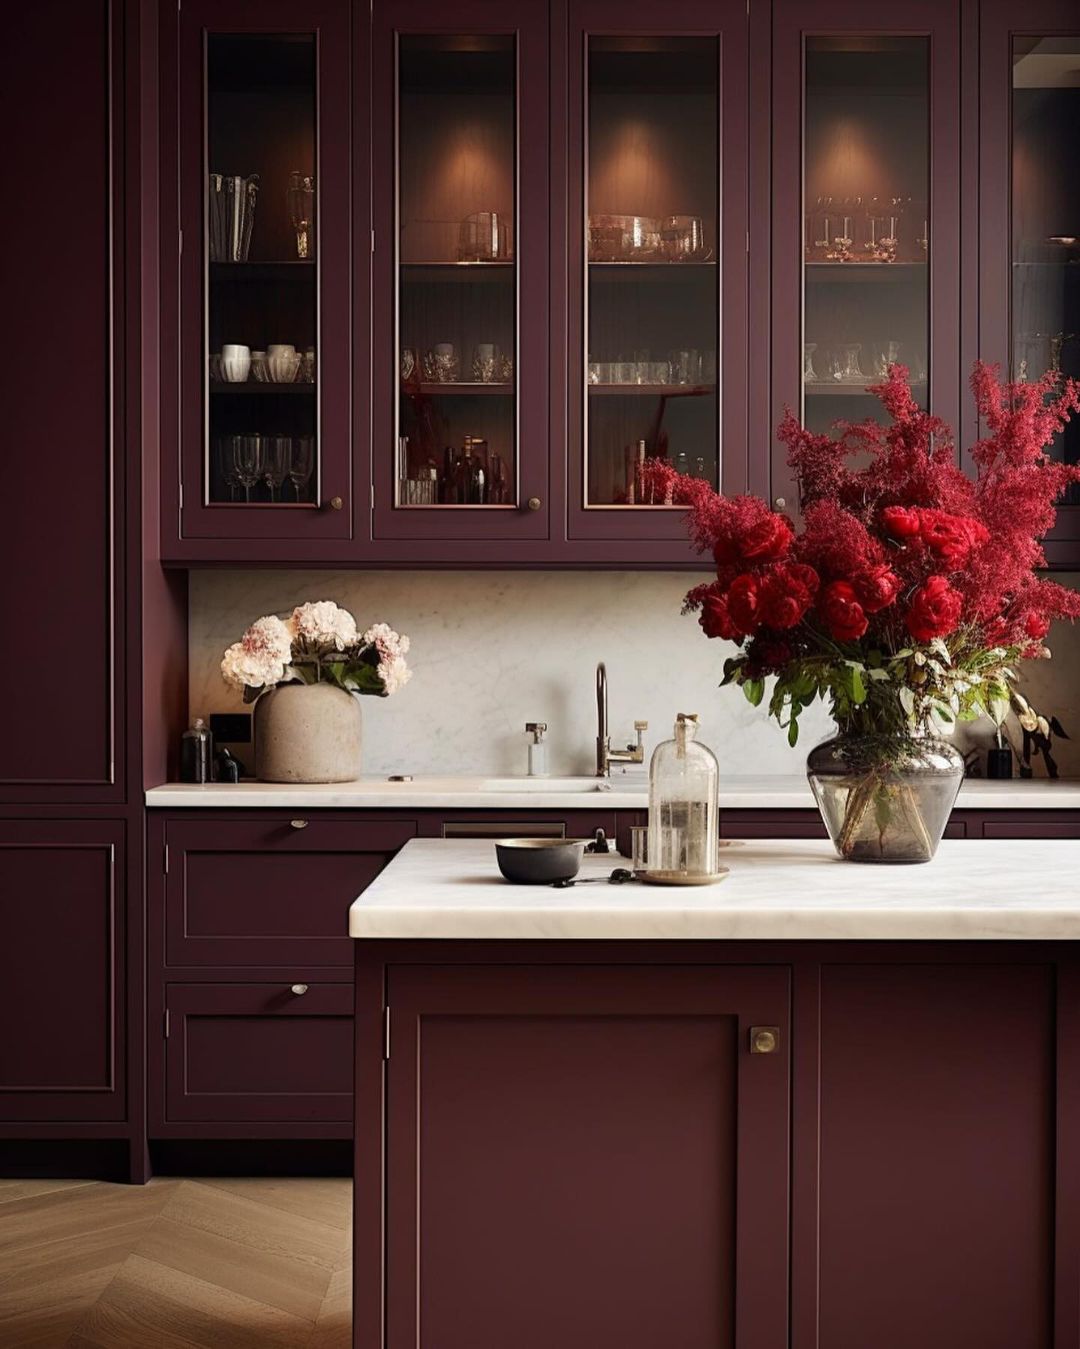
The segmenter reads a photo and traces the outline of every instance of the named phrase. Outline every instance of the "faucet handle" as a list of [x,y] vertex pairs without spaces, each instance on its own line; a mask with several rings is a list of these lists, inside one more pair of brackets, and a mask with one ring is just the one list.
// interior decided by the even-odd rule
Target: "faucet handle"
[[635,732],[643,732],[647,730],[649,724],[647,720],[635,720],[634,725]]

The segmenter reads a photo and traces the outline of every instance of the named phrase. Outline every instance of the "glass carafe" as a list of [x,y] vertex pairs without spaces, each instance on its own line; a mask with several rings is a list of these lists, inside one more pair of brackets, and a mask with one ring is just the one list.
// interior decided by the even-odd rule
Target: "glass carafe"
[[654,752],[650,766],[648,861],[647,879],[658,883],[677,884],[705,883],[715,878],[718,870],[718,764],[710,749],[696,741],[697,715],[680,713],[676,720],[673,739],[660,743]]

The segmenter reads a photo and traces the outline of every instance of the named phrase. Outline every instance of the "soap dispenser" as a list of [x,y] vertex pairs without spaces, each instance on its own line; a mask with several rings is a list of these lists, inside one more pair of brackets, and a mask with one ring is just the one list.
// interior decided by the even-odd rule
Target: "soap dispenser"
[[718,762],[710,750],[695,739],[698,723],[697,715],[678,713],[673,738],[658,745],[651,759],[650,772],[647,863],[644,880],[661,884],[706,884],[718,878]]
[[548,728],[546,723],[536,722],[526,723],[526,731],[531,737],[528,746],[528,777],[548,777],[548,749],[547,742],[543,738]]

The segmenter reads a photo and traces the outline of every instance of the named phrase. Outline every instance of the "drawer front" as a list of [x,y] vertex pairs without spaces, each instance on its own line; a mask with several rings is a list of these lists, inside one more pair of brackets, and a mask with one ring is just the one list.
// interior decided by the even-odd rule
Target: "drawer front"
[[1080,839],[1080,816],[1069,819],[1045,820],[1003,819],[986,821],[983,827],[984,838],[1005,839],[1050,840],[1057,839]]
[[298,984],[299,994],[284,982],[236,985],[172,984],[166,988],[166,1122],[272,1123],[277,1122],[349,1122],[352,1117],[353,988],[349,983]]
[[347,932],[349,907],[416,830],[415,822],[398,820],[352,823],[298,816],[272,819],[170,822],[167,829],[167,867],[165,894],[165,958],[167,966],[253,968],[298,965],[352,969],[353,951]]
[[[793,813],[785,816],[764,817],[754,813],[742,818],[729,814],[720,816],[720,837],[730,839],[800,839],[804,838],[823,839],[828,837],[827,830],[817,811]],[[946,825],[943,837],[952,839],[968,837],[968,830],[966,822],[954,819]]]

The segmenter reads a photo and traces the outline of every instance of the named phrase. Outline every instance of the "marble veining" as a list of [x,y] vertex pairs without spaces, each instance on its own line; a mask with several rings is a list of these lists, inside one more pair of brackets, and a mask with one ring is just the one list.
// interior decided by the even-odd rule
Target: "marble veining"
[[[413,839],[350,907],[349,934],[360,939],[868,940],[921,939],[972,940],[1071,940],[1080,937],[1080,841],[945,840],[931,864],[908,866],[866,866],[840,861],[828,842],[811,840],[756,841],[723,850],[730,873],[720,884],[694,889],[592,884],[563,889],[509,885],[497,873],[493,844],[486,841]],[[588,857],[581,875],[602,875],[611,870],[612,859]]]

